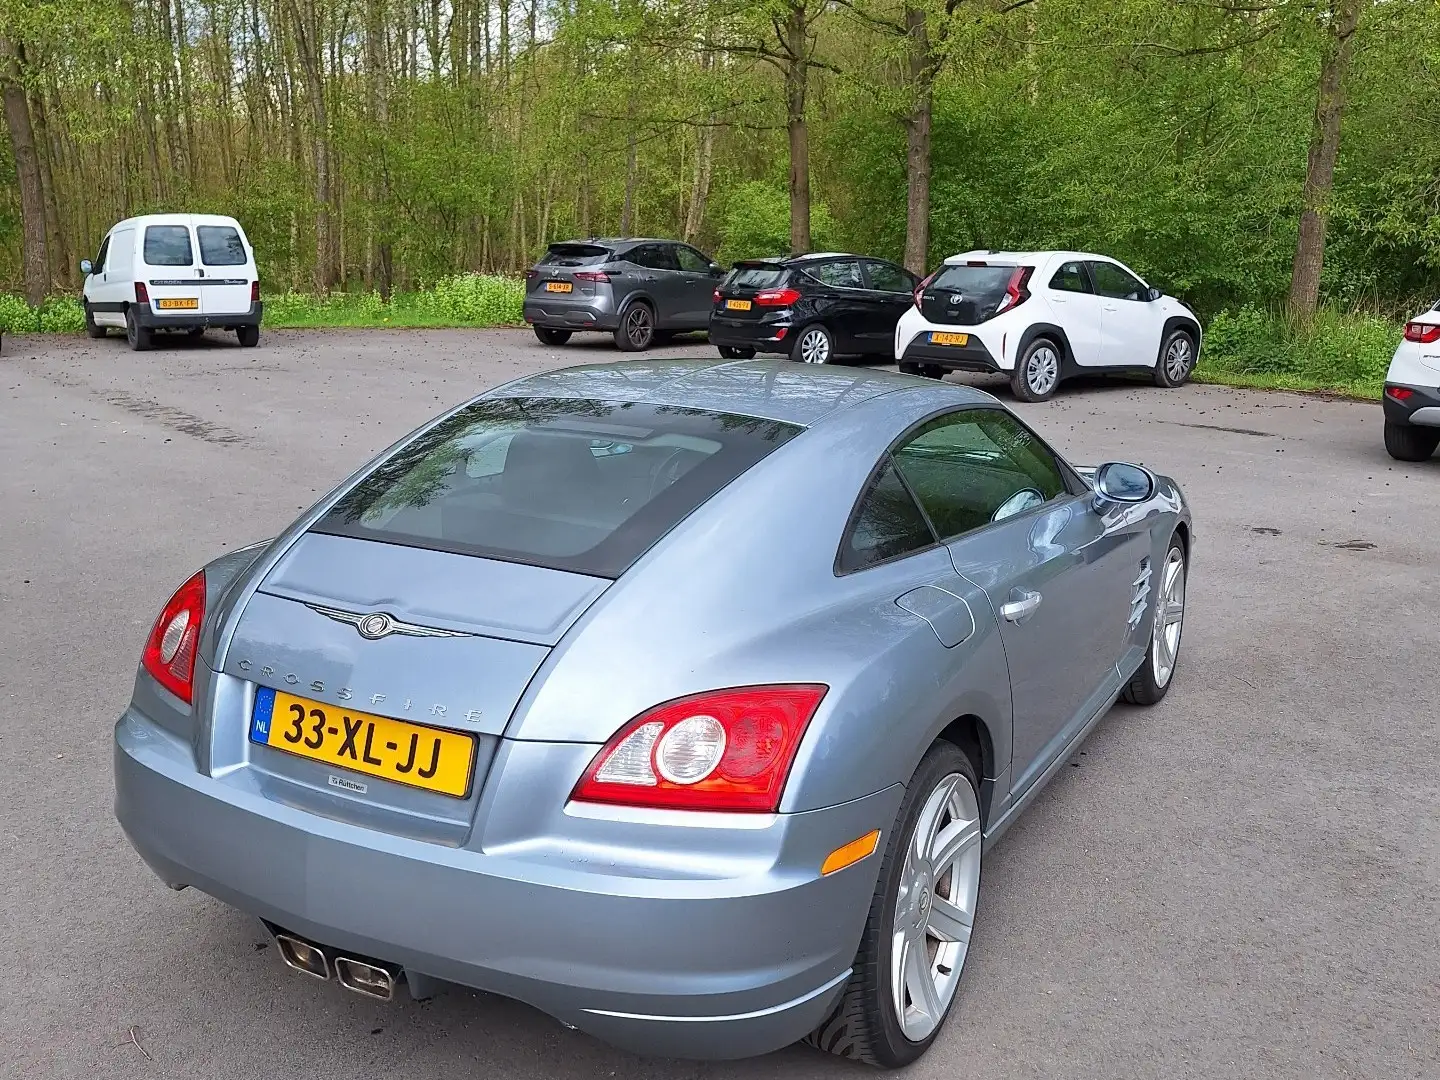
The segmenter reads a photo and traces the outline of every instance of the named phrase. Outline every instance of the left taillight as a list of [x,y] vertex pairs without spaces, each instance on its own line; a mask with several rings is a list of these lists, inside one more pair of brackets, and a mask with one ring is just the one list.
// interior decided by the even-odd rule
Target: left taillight
[[1028,282],[1033,272],[1033,267],[1025,266],[1015,268],[1007,283],[1005,296],[1001,298],[995,312],[996,315],[1015,307],[1029,299]]
[[252,281],[250,293],[250,300],[251,304],[258,303],[261,299],[260,284],[258,279]]
[[166,604],[149,637],[142,656],[142,666],[160,684],[187,703],[192,701],[194,669],[200,629],[204,618],[205,594],[205,580],[203,571],[196,574],[182,585]]
[[1404,331],[1405,340],[1416,343],[1429,344],[1440,341],[1440,324],[1435,324],[1413,321],[1406,324]]
[[625,725],[595,757],[572,793],[573,800],[640,807],[714,811],[775,812],[804,732],[828,689],[820,684],[749,686],[715,691],[675,700],[650,709]]

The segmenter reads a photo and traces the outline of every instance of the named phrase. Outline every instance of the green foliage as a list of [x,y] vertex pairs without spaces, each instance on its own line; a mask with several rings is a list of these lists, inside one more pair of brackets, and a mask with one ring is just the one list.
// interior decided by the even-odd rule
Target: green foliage
[[273,328],[326,327],[489,327],[521,324],[524,283],[522,279],[493,275],[466,274],[440,279],[431,288],[396,294],[387,305],[377,293],[333,293],[325,298],[290,292],[266,300],[264,324]]
[[48,300],[38,308],[31,307],[22,297],[10,294],[0,294],[0,332],[11,333],[78,333],[84,329],[84,311],[80,303],[72,297],[55,297]]
[[[783,188],[764,181],[754,181],[735,187],[726,200],[720,229],[721,239],[718,257],[728,264],[743,259],[790,254],[790,212],[787,194]],[[839,230],[825,203],[815,202],[811,209],[812,241],[817,251],[834,248]]]
[[1284,388],[1333,390],[1368,397],[1378,397],[1385,374],[1401,334],[1401,325],[1379,316],[1343,313],[1332,308],[1322,308],[1308,325],[1249,304],[1238,309],[1219,312],[1207,325],[1197,379]]

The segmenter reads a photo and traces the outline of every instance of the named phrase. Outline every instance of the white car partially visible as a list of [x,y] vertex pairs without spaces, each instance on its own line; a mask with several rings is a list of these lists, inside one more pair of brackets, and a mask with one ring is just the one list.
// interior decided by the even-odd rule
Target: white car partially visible
[[1440,445],[1440,300],[1436,305],[1407,323],[1386,375],[1383,397],[1385,447],[1392,458],[1403,461],[1423,461],[1429,459]]
[[975,250],[950,257],[915,290],[915,303],[898,322],[893,353],[902,371],[939,378],[952,369],[1009,374],[1016,398],[1033,402],[1050,398],[1064,379],[1089,373],[1136,372],[1151,374],[1157,386],[1178,387],[1188,380],[1197,360],[1201,339],[1199,320],[1187,306],[1147,284],[1126,266],[1104,256],[1074,251],[1018,252]]

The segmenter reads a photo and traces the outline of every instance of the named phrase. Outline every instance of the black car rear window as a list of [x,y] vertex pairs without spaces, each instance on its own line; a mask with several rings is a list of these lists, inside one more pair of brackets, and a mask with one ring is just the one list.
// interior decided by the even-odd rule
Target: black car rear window
[[500,398],[476,401],[445,420],[385,461],[311,528],[318,532],[489,557],[605,577],[616,577],[690,513],[802,429],[783,422],[688,408],[596,400]]
[[238,230],[232,226],[212,226],[200,225],[196,230],[202,263],[209,266],[244,265],[247,261],[245,249]]
[[576,243],[559,243],[550,245],[542,261],[542,265],[561,266],[579,266],[597,263],[606,260],[611,253],[609,249],[600,245]]
[[143,256],[145,264],[153,266],[189,266],[193,264],[193,256],[189,227],[185,225],[150,225],[145,230],[143,245]]
[[726,283],[727,285],[742,288],[764,289],[777,287],[785,279],[786,268],[769,265],[755,265],[751,266],[739,265],[733,269]]

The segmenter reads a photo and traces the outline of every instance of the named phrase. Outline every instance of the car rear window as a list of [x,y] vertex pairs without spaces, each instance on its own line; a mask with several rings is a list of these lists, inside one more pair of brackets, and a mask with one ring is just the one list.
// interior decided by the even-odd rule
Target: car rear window
[[1015,270],[1015,266],[981,266],[959,265],[945,267],[931,283],[927,290],[959,294],[975,306],[975,310],[984,318],[993,313],[1006,293],[1006,287]]
[[232,226],[211,226],[201,225],[196,230],[202,262],[210,266],[243,265],[247,262],[247,255],[238,230]]
[[185,225],[151,225],[146,228],[143,243],[143,257],[146,264],[154,266],[189,266],[193,264],[193,252],[191,244],[189,227]]
[[733,269],[726,283],[729,286],[758,289],[772,288],[781,284],[786,274],[785,268],[768,265],[745,266],[740,264]]
[[312,527],[313,531],[500,559],[605,577],[616,577],[690,513],[802,429],[783,422],[688,408],[595,400],[500,398],[478,401],[453,414],[381,464]]
[[592,264],[604,261],[611,254],[610,249],[603,246],[590,244],[560,243],[550,245],[542,261],[543,265],[562,266],[576,266]]

